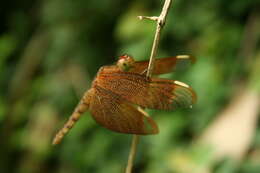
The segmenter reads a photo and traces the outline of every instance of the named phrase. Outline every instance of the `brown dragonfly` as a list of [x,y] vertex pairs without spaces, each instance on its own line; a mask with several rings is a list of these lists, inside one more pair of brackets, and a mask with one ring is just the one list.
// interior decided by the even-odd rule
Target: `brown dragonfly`
[[[149,61],[140,61],[136,62],[130,55],[124,55],[119,57],[116,65],[106,66],[101,67],[98,72],[96,77],[92,83],[92,87],[84,93],[84,95],[67,122],[61,130],[56,135],[52,143],[57,145],[74,125],[85,111],[89,110],[97,123],[110,130],[122,133],[133,134],[140,134],[144,135],[151,134],[155,134],[159,132],[157,125],[151,117],[139,107],[145,108],[166,110],[171,109],[175,109],[179,107],[190,107],[196,100],[196,95],[192,88],[186,84],[179,81],[173,80],[150,77],[145,76]],[[168,73],[173,69],[179,60],[187,59],[194,62],[194,58],[187,55],[181,55],[172,57],[156,59],[154,64],[153,75]]]

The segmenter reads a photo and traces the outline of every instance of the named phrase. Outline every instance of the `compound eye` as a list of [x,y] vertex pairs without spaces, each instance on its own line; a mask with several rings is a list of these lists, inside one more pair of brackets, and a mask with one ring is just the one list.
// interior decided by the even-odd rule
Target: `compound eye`
[[133,67],[134,63],[134,59],[131,57],[127,55],[122,55],[124,56],[120,56],[118,62],[117,61],[117,66],[123,71],[127,72],[128,71]]
[[127,67],[129,65],[126,63],[124,61],[122,65],[125,67]]

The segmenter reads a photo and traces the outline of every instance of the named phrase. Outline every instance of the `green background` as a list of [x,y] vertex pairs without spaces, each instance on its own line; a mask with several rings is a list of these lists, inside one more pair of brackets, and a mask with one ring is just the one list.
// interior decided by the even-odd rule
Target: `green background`
[[[68,173],[82,172],[111,173],[124,172],[132,136],[109,131],[96,124],[87,111],[84,115],[60,145],[52,146],[51,141],[56,132],[60,129],[71,113],[84,92],[90,87],[91,82],[99,68],[104,65],[113,64],[119,55],[126,53],[134,56],[136,60],[144,60],[149,58],[156,25],[153,21],[145,20],[141,21],[136,18],[140,15],[154,16],[159,14],[164,1],[154,0],[134,0],[130,1],[122,0],[64,0],[26,1],[14,0],[1,3],[0,12],[2,19],[0,25],[0,165],[0,173],[39,173],[43,172]],[[232,145],[239,143],[247,136],[253,136],[240,158],[229,156],[217,159],[213,161],[215,146],[210,149],[201,145],[194,145],[201,137],[220,114],[232,103],[236,101],[236,95],[241,95],[242,91],[251,91],[259,102],[260,80],[260,0],[174,0],[161,38],[157,57],[164,57],[185,54],[194,55],[197,59],[196,64],[178,69],[174,72],[163,77],[182,81],[192,86],[198,95],[198,102],[190,109],[185,109],[170,111],[159,111],[147,110],[160,127],[160,134],[142,137],[139,145],[134,167],[134,172],[139,173],[191,173],[195,172],[200,173],[214,172],[219,173],[260,173],[260,131],[258,118],[259,110],[255,109],[252,131],[240,136]],[[234,122],[244,122],[243,117]],[[238,153],[243,151],[238,149]]]

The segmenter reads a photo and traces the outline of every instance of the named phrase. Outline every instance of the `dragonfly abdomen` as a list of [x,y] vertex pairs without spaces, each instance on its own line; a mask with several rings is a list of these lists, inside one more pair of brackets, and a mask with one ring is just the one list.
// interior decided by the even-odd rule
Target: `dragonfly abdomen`
[[56,135],[53,141],[53,145],[59,144],[60,143],[62,139],[75,124],[83,114],[85,112],[86,112],[89,106],[89,102],[87,98],[88,93],[86,93],[77,106],[72,114],[69,118],[69,119],[63,127]]

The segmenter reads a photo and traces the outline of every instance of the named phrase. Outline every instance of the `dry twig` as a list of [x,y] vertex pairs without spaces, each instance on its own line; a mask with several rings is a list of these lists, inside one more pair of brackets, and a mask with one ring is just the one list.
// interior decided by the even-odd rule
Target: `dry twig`
[[[158,47],[159,43],[160,35],[161,35],[161,31],[164,25],[165,25],[166,17],[168,13],[172,0],[165,0],[165,2],[161,13],[158,17],[156,16],[148,17],[150,16],[138,16],[139,20],[146,19],[157,21],[156,31],[155,34],[153,43],[148,67],[146,76],[149,77],[151,77],[154,65],[154,62]],[[137,145],[140,137],[137,135],[133,135],[133,137],[130,151],[129,155],[128,162],[126,170],[126,173],[131,173],[132,171],[133,163],[136,153]]]

